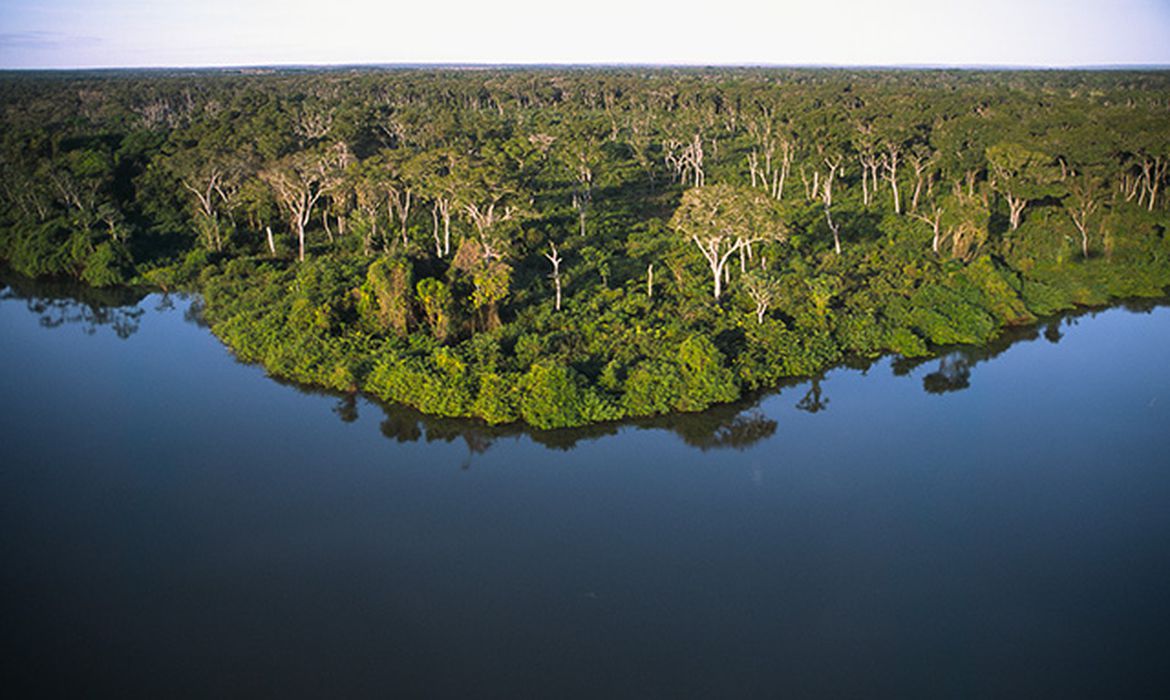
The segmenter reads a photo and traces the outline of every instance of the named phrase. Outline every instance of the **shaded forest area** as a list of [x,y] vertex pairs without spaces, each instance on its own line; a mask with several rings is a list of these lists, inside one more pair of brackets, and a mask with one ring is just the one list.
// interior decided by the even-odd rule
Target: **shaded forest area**
[[631,69],[383,69],[3,74],[0,258],[25,275],[74,277],[96,287],[141,284],[202,292],[211,329],[243,359],[262,363],[273,375],[345,391],[362,391],[433,414],[549,428],[704,409],[841,362],[891,352],[915,359],[955,344],[986,344],[1004,329],[1068,308],[1163,294],[1170,283],[1170,244],[1164,192],[1170,169],[1170,72],[1067,72]]

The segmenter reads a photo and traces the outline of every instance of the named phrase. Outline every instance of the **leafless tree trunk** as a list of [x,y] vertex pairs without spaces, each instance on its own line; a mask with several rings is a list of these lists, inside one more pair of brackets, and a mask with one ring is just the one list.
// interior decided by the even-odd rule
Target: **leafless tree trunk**
[[749,296],[755,304],[755,314],[758,324],[762,325],[765,316],[769,307],[777,295],[778,291],[777,285],[770,279],[764,276],[748,276],[745,280],[745,287]]
[[412,189],[408,187],[400,188],[390,187],[387,192],[389,201],[400,221],[400,231],[402,242],[405,247],[408,243],[408,219],[412,201]]
[[1027,199],[1022,197],[1016,196],[1009,192],[1004,191],[1004,195],[1009,207],[1009,212],[1010,228],[1014,231],[1018,229],[1022,219],[1022,213],[1027,204]]
[[1087,231],[1089,218],[1097,211],[1100,205],[1100,183],[1086,174],[1073,181],[1069,187],[1073,201],[1071,206],[1067,208],[1070,217],[1081,235],[1082,243],[1082,254],[1086,260],[1089,256],[1088,235]]
[[206,223],[207,247],[216,251],[221,251],[223,244],[219,219],[219,202],[227,203],[229,198],[228,194],[221,186],[221,180],[224,175],[223,171],[214,167],[207,176],[207,180],[205,184],[201,182],[198,188],[186,179],[181,181],[183,186],[195,196],[199,213],[204,219]]
[[790,172],[792,162],[794,153],[794,144],[790,141],[786,139],[782,139],[779,144],[780,148],[780,163],[778,168],[773,172],[772,181],[772,195],[777,201],[782,199],[785,182]]
[[908,158],[915,175],[915,185],[912,197],[911,206],[911,211],[917,211],[920,197],[926,180],[927,172],[932,164],[932,157],[930,154],[912,153]]
[[703,160],[704,156],[701,135],[696,133],[691,142],[684,147],[679,141],[671,139],[664,143],[666,153],[664,157],[665,162],[673,170],[675,181],[689,182],[696,187],[702,186],[705,182],[705,175],[703,171]]
[[514,213],[511,207],[505,207],[502,214],[497,214],[496,207],[500,200],[495,199],[484,207],[471,203],[464,204],[464,209],[476,229],[482,248],[485,259],[499,258],[503,257],[499,244],[491,234],[495,225],[511,219]]
[[834,248],[837,255],[841,255],[841,246],[839,234],[839,225],[835,223],[832,219],[829,205],[827,203],[824,208],[827,223],[834,237]]
[[897,175],[900,153],[900,146],[897,144],[887,144],[887,151],[882,163],[885,169],[887,177],[892,189],[894,208],[896,214],[902,214]]
[[438,212],[443,224],[443,256],[450,255],[450,235],[451,213],[452,200],[448,197],[438,197],[435,204],[438,208]]
[[832,206],[832,187],[836,176],[843,160],[842,156],[838,156],[834,159],[826,158],[823,160],[828,168],[828,172],[822,187],[823,200],[826,207]]
[[1146,158],[1141,164],[1143,184],[1143,197],[1146,201],[1148,211],[1153,211],[1156,205],[1157,196],[1162,182],[1166,177],[1168,166],[1170,166],[1170,159],[1165,159],[1160,156]]
[[290,225],[298,240],[298,259],[303,261],[305,252],[305,228],[309,222],[314,207],[320,198],[325,195],[332,184],[333,176],[330,166],[331,162],[327,156],[303,156],[284,165],[262,172],[261,177],[269,183],[290,220]]
[[868,172],[866,154],[859,154],[858,159],[861,170],[862,177],[863,199],[863,206],[869,207],[870,202],[870,197],[868,183]]
[[308,223],[314,206],[324,192],[320,180],[310,176],[302,178],[280,171],[267,171],[267,179],[290,218],[290,225],[296,235],[298,243],[298,260],[303,261],[305,253],[305,228]]
[[934,204],[930,216],[912,212],[912,216],[926,223],[932,227],[933,234],[932,245],[932,250],[936,255],[939,251],[941,235],[941,218],[944,210]]
[[439,220],[438,205],[437,201],[432,203],[432,219],[433,223],[432,232],[433,239],[436,247],[436,257],[443,257],[442,241],[439,232]]
[[714,284],[714,297],[717,301],[721,296],[725,274],[725,267],[727,262],[733,254],[737,253],[743,244],[743,240],[736,240],[723,251],[723,246],[727,238],[723,236],[711,236],[704,240],[696,236],[691,236],[694,242],[707,262],[712,273]]
[[550,241],[550,245],[551,253],[545,253],[544,256],[551,262],[553,269],[551,276],[554,282],[555,288],[555,310],[560,312],[562,299],[561,280],[559,269],[562,259],[554,243]]
[[322,218],[323,226],[330,244],[334,244],[334,237],[331,229],[329,225],[329,213],[327,208],[323,208],[322,213]]

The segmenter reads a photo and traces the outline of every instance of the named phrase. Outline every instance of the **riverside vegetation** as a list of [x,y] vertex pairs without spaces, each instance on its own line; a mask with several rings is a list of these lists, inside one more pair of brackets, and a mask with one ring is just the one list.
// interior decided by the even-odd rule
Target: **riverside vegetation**
[[1170,282],[1170,248],[1164,192],[1170,166],[1170,74],[1159,71],[1043,72],[696,69],[368,69],[8,74],[1,77],[0,258],[25,275],[73,276],[95,287],[140,284],[199,291],[212,330],[244,360],[262,363],[273,375],[414,406],[427,413],[549,428],[704,409],[854,357],[923,357],[946,345],[987,343],[1005,328],[1076,306],[1164,294]]

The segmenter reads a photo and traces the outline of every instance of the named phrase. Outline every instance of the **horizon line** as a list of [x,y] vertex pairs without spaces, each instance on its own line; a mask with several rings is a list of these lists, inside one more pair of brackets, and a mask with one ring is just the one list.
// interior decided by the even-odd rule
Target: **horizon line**
[[872,64],[832,63],[776,63],[662,62],[543,62],[402,61],[398,62],[335,62],[313,63],[279,62],[250,64],[116,65],[56,67],[0,67],[0,73],[69,72],[172,71],[226,71],[307,69],[311,70],[420,68],[441,69],[557,69],[619,68],[680,69],[818,69],[841,70],[906,70],[1077,71],[1099,71],[1128,70],[1149,71],[1170,70],[1170,63],[1114,63],[1069,65],[990,63],[948,63],[938,62]]

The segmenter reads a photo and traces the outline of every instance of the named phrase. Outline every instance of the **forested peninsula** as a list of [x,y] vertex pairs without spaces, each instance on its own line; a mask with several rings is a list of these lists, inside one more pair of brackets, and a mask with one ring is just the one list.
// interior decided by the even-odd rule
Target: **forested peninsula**
[[1170,174],[1170,72],[781,69],[501,68],[455,67],[0,73],[0,259],[25,275],[75,277],[93,286],[143,285],[200,292],[211,329],[242,359],[260,363],[274,376],[411,405],[429,414],[553,428],[708,408],[848,360],[891,353],[920,358],[952,344],[986,344],[1004,329],[1067,309],[1164,294],[1170,283],[1170,220],[1163,190]]

